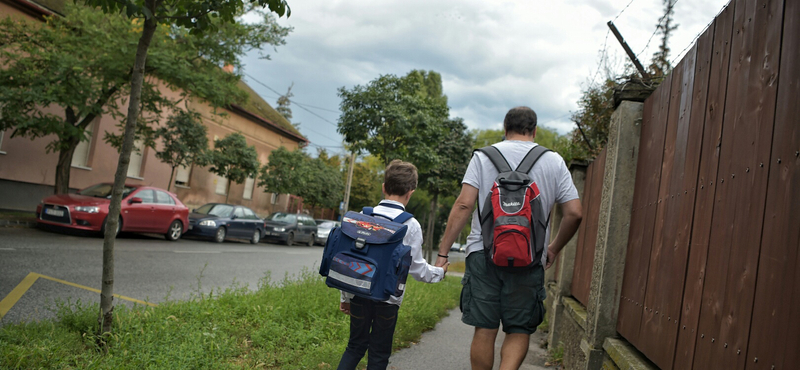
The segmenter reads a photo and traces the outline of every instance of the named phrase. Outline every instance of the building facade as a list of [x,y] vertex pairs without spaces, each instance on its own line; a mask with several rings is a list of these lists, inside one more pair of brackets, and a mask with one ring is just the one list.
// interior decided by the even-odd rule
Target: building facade
[[[137,145],[137,151],[131,154],[127,183],[169,188],[191,209],[210,202],[226,202],[247,206],[262,216],[287,209],[290,196],[267,193],[257,185],[257,179],[249,179],[243,184],[232,184],[228,190],[227,180],[211,173],[204,167],[178,168],[173,177],[173,185],[169,186],[172,169],[156,158],[154,149]],[[280,147],[295,150],[307,145],[307,139],[244,82],[238,86],[249,94],[248,103],[215,109],[203,101],[194,100],[189,103],[191,109],[200,113],[203,123],[207,126],[209,142],[235,132],[243,133],[248,144],[255,147],[261,164],[267,163],[270,152]],[[0,209],[32,211],[43,197],[53,194],[58,153],[47,153],[46,146],[54,138],[46,137],[33,140],[20,137],[11,138],[12,131],[0,132]],[[119,121],[105,114],[86,127],[91,140],[79,144],[73,156],[69,185],[71,190],[78,190],[99,182],[113,182],[119,156],[118,152],[103,140],[105,132],[119,133]],[[32,21],[41,20],[42,16],[56,14],[63,3],[57,0],[0,0],[0,17],[15,17]],[[161,92],[174,98],[179,94],[165,87]],[[123,104],[120,109],[127,110],[127,105]],[[156,149],[162,144],[157,142]]]

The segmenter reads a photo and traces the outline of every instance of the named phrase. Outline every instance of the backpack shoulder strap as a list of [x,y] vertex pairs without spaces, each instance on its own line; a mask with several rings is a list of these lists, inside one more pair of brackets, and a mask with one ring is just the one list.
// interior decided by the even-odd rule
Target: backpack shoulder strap
[[402,212],[402,213],[393,219],[392,221],[395,222],[402,224],[409,220],[409,219],[413,218],[413,215],[410,213],[406,212]]
[[373,216],[374,208],[372,207],[363,207],[362,209],[362,213],[371,216]]
[[530,172],[532,168],[542,155],[551,150],[547,148],[540,145],[537,145],[529,151],[523,159],[515,171],[524,173],[526,174]]
[[475,150],[475,153],[479,151],[485,154],[490,160],[498,171],[498,173],[509,172],[512,170],[509,165],[507,161],[499,150],[492,145]]

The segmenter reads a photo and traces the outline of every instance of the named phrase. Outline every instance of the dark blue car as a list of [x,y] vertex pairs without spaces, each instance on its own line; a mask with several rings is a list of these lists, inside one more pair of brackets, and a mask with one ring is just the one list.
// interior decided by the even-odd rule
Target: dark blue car
[[189,215],[189,229],[186,234],[210,238],[214,241],[220,243],[224,242],[226,238],[249,240],[252,244],[256,244],[260,241],[264,234],[264,221],[260,218],[250,209],[246,207],[236,205],[215,203],[208,203],[192,211]]

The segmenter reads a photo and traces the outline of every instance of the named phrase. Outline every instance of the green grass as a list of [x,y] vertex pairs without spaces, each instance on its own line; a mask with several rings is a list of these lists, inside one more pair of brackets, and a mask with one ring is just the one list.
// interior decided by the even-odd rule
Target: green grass
[[465,271],[465,263],[464,261],[461,261],[457,262],[452,262],[448,268],[448,272],[457,272],[464,273]]
[[[62,303],[56,308],[57,320],[0,326],[0,369],[238,369],[245,368],[282,369],[324,369],[335,368],[346,344],[349,333],[349,318],[338,311],[338,291],[326,287],[322,278],[315,273],[305,271],[297,277],[274,283],[265,278],[256,291],[237,286],[203,295],[189,301],[168,301],[157,307],[137,307],[115,306],[113,335],[109,338],[109,352],[103,355],[96,347],[98,304]],[[394,338],[395,349],[405,347],[419,338],[422,332],[431,329],[457,302],[461,286],[457,277],[447,277],[443,282],[436,284],[422,284],[410,279]]]

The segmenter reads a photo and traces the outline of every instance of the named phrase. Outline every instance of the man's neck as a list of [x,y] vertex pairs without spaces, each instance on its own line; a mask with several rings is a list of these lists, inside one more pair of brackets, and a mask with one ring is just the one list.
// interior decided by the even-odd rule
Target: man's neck
[[509,133],[507,132],[505,136],[505,140],[522,141],[527,141],[534,142],[535,135],[527,135],[515,133]]

